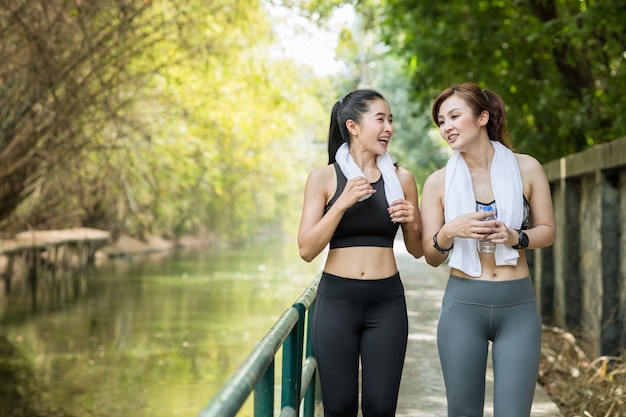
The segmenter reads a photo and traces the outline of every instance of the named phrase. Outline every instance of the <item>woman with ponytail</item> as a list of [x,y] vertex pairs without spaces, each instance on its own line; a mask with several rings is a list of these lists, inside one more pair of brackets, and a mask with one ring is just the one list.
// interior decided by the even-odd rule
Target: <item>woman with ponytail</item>
[[392,162],[388,149],[394,132],[393,119],[388,103],[380,93],[372,90],[355,90],[334,104],[331,115],[328,143],[329,163],[312,171],[307,180],[298,237],[300,255],[308,263],[329,247],[315,303],[312,322],[314,350],[318,366],[325,417],[357,417],[359,401],[359,364],[362,372],[361,404],[362,416],[393,417],[395,413],[408,336],[408,324],[404,290],[398,271],[393,249],[396,234],[400,226],[407,251],[417,258],[423,256],[417,186],[412,173]]

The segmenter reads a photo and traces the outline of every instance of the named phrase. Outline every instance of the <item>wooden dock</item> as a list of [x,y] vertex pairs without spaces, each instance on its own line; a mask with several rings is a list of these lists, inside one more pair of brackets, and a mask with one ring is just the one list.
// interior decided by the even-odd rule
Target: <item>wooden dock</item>
[[94,262],[94,257],[97,250],[111,242],[110,232],[97,229],[87,228],[75,228],[60,230],[32,231],[19,233],[11,239],[0,240],[0,276],[4,279],[6,295],[11,292],[11,284],[16,266],[16,262],[21,261],[28,272],[29,279],[37,279],[42,269],[48,269],[54,272],[58,270],[66,270],[73,266],[81,268]]

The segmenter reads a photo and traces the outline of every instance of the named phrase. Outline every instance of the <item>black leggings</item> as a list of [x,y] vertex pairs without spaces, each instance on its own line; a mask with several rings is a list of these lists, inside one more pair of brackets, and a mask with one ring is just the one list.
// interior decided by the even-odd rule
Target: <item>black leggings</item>
[[438,324],[437,341],[446,389],[449,417],[483,417],[485,393],[485,379],[489,341],[492,341],[492,356],[494,379],[494,417],[529,417],[537,381],[541,347],[541,322],[537,311],[534,293],[530,277],[509,281],[483,281],[450,276],[445,292]]
[[398,273],[390,278],[373,280],[350,279],[322,273],[314,308],[313,327],[313,344],[319,372],[325,417],[356,417],[358,410],[358,372],[360,358],[362,374],[362,413],[364,417],[393,417],[395,413],[408,336],[408,320],[403,286]]

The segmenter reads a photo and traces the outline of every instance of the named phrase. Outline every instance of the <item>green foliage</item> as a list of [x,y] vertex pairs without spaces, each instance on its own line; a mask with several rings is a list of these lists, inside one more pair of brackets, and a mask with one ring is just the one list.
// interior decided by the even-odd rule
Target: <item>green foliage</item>
[[242,0],[134,2],[111,0],[98,3],[41,3],[30,9],[26,1],[0,6],[0,28],[6,41],[0,51],[3,62],[13,62],[0,71],[0,114],[4,115],[0,131],[0,231],[7,234],[29,228],[100,227],[116,233],[179,235],[208,230],[234,242],[242,242],[266,228],[292,232],[297,224],[292,217],[300,200],[306,172],[319,163],[312,138],[323,137],[327,124],[326,111],[320,104],[320,91],[328,91],[329,86],[292,62],[278,59],[272,54],[275,41],[264,4]]
[[507,104],[509,129],[518,152],[529,153],[546,162],[626,135],[626,97],[622,94],[626,88],[624,23],[626,19],[626,8],[623,2],[560,0],[518,2],[509,0],[426,2],[411,0],[362,0],[344,1],[284,0],[279,3],[289,5],[325,26],[337,8],[352,4],[361,16],[358,31],[345,30],[337,52],[350,68],[341,91],[363,86],[372,86],[384,92],[390,101],[398,123],[393,151],[408,169],[414,172],[419,183],[424,175],[444,162],[446,153],[430,118],[431,105],[440,91],[453,84],[470,81],[499,93]]
[[[179,235],[207,229],[238,243],[263,230],[294,232],[307,172],[326,161],[325,142],[330,107],[343,94],[357,87],[377,87],[389,100],[397,123],[392,155],[415,174],[418,184],[448,156],[430,120],[430,106],[439,91],[456,82],[473,81],[502,95],[508,106],[510,129],[516,148],[546,161],[626,135],[626,91],[624,27],[626,8],[615,2],[560,0],[526,2],[483,0],[471,3],[453,0],[443,4],[396,0],[329,1],[305,0],[244,0],[132,2],[113,0],[98,2],[0,1],[0,59],[4,64],[0,69],[0,233],[8,234],[29,228],[100,227],[116,233]],[[352,3],[360,13],[356,23],[342,31],[337,52],[348,70],[332,80],[322,79],[291,61],[275,58],[275,40],[265,3],[290,7],[325,27],[336,8]]]
[[234,241],[241,242],[270,225],[280,226],[299,200],[301,183],[295,183],[290,176],[308,166],[294,164],[298,154],[306,155],[306,148],[299,147],[309,137],[318,133],[321,112],[313,91],[320,85],[310,75],[290,63],[273,59],[264,52],[270,49],[271,31],[261,9],[251,14],[250,3],[244,2],[248,20],[238,22],[235,28],[229,26],[230,15],[212,16],[205,22],[197,22],[181,37],[192,51],[206,43],[206,38],[194,36],[193,31],[206,33],[221,27],[215,38],[232,42],[217,58],[214,54],[200,55],[171,66],[153,81],[159,94],[157,107],[166,110],[166,121],[154,126],[155,135],[161,136],[153,152],[175,156],[169,160],[160,160],[161,167],[148,167],[143,177],[152,178],[150,195],[165,201],[158,216],[161,221],[165,218],[168,229],[180,235],[204,227]]
[[[20,0],[0,3],[0,31],[3,41],[0,47],[0,118],[0,220],[4,230],[25,225],[34,226],[56,216],[46,216],[37,202],[32,202],[35,211],[27,220],[9,219],[11,215],[23,208],[24,201],[41,195],[49,179],[55,179],[56,168],[64,165],[92,142],[93,138],[85,135],[86,131],[99,131],[106,124],[117,126],[125,125],[118,113],[124,106],[133,90],[122,91],[119,87],[133,83],[125,65],[136,47],[147,46],[142,38],[134,45],[127,42],[128,38],[137,34],[130,31],[134,19],[148,8],[144,3],[138,3],[131,7],[124,7],[113,1],[103,1],[97,6],[42,1],[34,2]],[[63,212],[63,202],[56,189],[44,201]]]
[[345,93],[357,88],[374,88],[382,92],[389,102],[394,118],[395,131],[390,150],[392,157],[402,166],[412,172],[418,184],[422,184],[430,173],[444,164],[448,157],[448,148],[438,135],[431,135],[429,114],[422,114],[411,99],[409,88],[410,80],[398,56],[390,52],[388,46],[382,43],[379,28],[371,24],[370,20],[378,11],[377,7],[366,11],[361,4],[364,15],[357,14],[355,20],[342,31],[336,53],[348,69],[339,77],[337,89]]
[[509,126],[516,148],[546,161],[624,136],[626,132],[626,99],[622,93],[626,87],[624,24],[626,20],[626,8],[614,2],[561,0],[519,2],[499,0],[483,0],[478,2],[450,1],[444,3],[394,0],[382,2],[384,10],[381,24],[384,40],[391,46],[391,53],[401,56],[412,79],[411,97],[419,106],[418,111],[426,113],[438,92],[454,83],[472,81],[499,93],[507,103]]

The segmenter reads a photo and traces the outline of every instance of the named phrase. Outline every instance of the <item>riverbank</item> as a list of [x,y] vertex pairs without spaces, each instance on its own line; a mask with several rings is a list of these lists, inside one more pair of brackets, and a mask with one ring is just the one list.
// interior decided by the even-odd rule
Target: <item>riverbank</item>
[[217,244],[217,238],[209,233],[192,236],[187,236],[174,240],[156,236],[151,236],[144,239],[140,239],[127,235],[123,235],[111,243],[103,247],[96,252],[96,260],[101,261],[107,259],[125,257],[162,252],[168,252],[179,249],[187,249],[201,247],[209,247]]
[[168,239],[157,236],[151,236],[141,239],[128,235],[122,235],[113,241],[109,232],[103,230],[86,228],[24,232],[10,239],[0,239],[0,277],[5,285],[0,287],[0,296],[10,293],[18,286],[25,286],[27,279],[33,280],[46,271],[54,276],[63,271],[80,269],[89,264],[98,264],[114,258],[125,258],[171,252],[175,250],[214,246],[217,242],[216,236],[210,233],[205,233],[173,239]]

